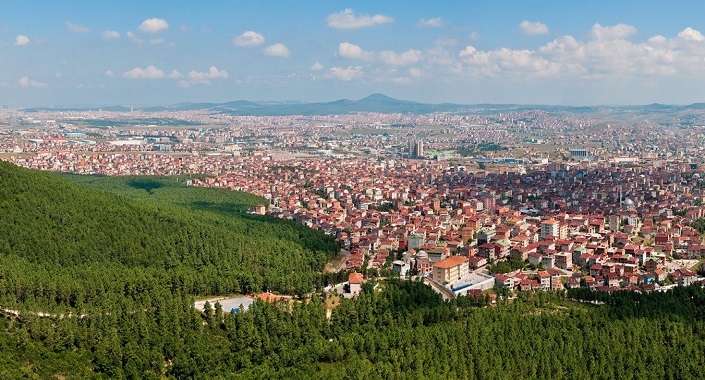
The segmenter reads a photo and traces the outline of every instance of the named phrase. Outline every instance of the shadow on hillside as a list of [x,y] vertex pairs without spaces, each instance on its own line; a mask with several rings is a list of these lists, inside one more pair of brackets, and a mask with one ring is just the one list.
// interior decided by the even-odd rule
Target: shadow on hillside
[[138,189],[144,190],[150,193],[155,189],[163,187],[165,185],[155,180],[138,178],[139,179],[134,179],[127,182],[127,185],[133,188]]
[[[198,210],[214,212],[228,216],[236,216],[241,218],[248,219],[245,217],[253,215],[246,213],[249,209],[248,205],[244,204],[230,203],[219,203],[207,201],[195,201],[188,203],[188,206]],[[260,221],[264,221],[262,218]]]

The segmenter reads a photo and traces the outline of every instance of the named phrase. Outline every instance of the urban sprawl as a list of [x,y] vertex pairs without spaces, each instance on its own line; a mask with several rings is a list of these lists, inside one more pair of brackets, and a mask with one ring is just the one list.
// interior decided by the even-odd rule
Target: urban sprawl
[[705,282],[697,273],[705,253],[701,232],[705,227],[705,185],[702,167],[703,130],[696,126],[609,121],[596,117],[553,114],[536,110],[478,113],[417,115],[368,113],[322,116],[236,116],[206,111],[151,112],[65,111],[0,110],[0,158],[20,166],[49,171],[107,175],[181,175],[187,185],[238,190],[262,196],[268,201],[250,212],[289,219],[334,236],[343,248],[339,269],[352,271],[346,293],[356,292],[367,275],[417,276],[447,298],[492,291],[515,292],[587,287],[598,290],[648,292]]

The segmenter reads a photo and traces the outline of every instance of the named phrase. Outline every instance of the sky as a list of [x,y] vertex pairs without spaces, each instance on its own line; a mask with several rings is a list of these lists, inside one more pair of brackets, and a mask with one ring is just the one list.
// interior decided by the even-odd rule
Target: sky
[[705,2],[701,1],[460,1],[377,0],[337,1],[191,1],[75,0],[35,1],[3,0],[0,9],[0,104],[12,106],[162,105],[186,102],[222,102],[238,100],[315,102],[362,98],[376,92],[401,99],[432,103],[503,103],[573,105],[687,104],[705,101]]

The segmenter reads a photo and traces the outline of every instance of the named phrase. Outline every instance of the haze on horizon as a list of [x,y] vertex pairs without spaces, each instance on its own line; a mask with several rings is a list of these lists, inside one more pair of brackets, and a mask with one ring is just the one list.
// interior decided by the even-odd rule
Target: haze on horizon
[[598,1],[575,4],[571,2],[452,2],[439,5],[428,2],[410,5],[404,1],[347,1],[253,2],[215,0],[206,6],[189,1],[121,2],[78,1],[28,4],[18,0],[6,0],[0,20],[0,105],[20,106],[119,105],[160,105],[184,102],[224,102],[242,99],[250,100],[322,102],[344,98],[359,99],[374,93],[417,102],[470,104],[493,103],[572,105],[621,104],[687,104],[705,101],[701,84],[705,78],[705,2],[684,0],[675,7],[659,1],[622,2]]

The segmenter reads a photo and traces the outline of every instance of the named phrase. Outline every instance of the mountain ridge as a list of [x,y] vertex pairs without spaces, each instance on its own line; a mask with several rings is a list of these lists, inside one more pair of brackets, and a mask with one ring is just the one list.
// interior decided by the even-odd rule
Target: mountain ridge
[[436,112],[481,112],[503,110],[541,110],[551,112],[559,111],[572,112],[577,111],[582,112],[598,109],[627,110],[640,110],[651,113],[673,113],[691,110],[705,110],[705,103],[694,103],[687,105],[673,105],[658,103],[653,103],[644,105],[580,106],[482,103],[478,104],[432,103],[425,103],[394,98],[380,93],[374,93],[363,98],[355,100],[344,98],[326,102],[310,102],[288,101],[282,102],[237,100],[220,103],[208,102],[185,102],[162,106],[132,107],[121,106],[89,107],[74,107],[52,108],[46,107],[24,108],[26,112],[49,111],[99,111],[128,112],[132,110],[144,112],[183,111],[209,111],[236,116],[280,116],[303,115],[307,116],[361,113],[391,113],[414,114],[428,114]]

